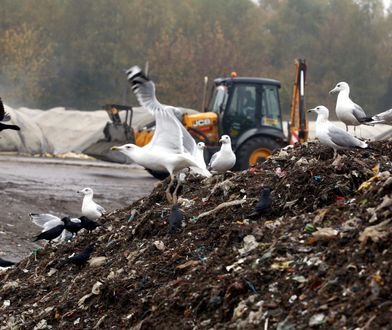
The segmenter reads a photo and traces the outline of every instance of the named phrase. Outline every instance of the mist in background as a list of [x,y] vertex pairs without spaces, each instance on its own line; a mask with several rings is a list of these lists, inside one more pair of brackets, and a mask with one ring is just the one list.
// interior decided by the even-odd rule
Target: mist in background
[[305,58],[308,65],[307,88],[307,105],[312,106],[323,104],[333,109],[336,98],[327,94],[339,80],[350,83],[352,98],[371,114],[392,108],[392,65],[390,60],[392,52],[392,18],[390,4],[379,0],[259,0],[257,4],[248,0],[121,0],[108,1],[102,0],[17,0],[1,0],[0,23],[0,95],[6,104],[16,107],[22,106],[45,109],[57,106],[79,109],[97,109],[107,103],[137,103],[130,94],[124,70],[133,65],[144,66],[148,60],[151,78],[156,82],[158,98],[164,103],[200,110],[204,77],[215,78],[228,75],[233,69],[241,76],[269,77],[282,81],[281,97],[284,113],[289,113],[294,75],[294,58]]

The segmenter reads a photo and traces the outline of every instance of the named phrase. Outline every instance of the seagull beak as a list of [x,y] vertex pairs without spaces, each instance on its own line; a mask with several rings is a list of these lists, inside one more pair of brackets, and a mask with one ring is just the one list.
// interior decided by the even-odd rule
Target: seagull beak
[[308,113],[313,112],[315,112],[315,110],[313,107],[312,109],[308,109],[307,111]]
[[219,141],[219,142],[223,142],[223,141],[222,137]]
[[115,151],[119,151],[120,149],[120,147],[114,146],[110,148],[112,149],[110,150]]
[[336,87],[330,91],[329,90],[329,94],[335,94],[339,91],[336,90]]

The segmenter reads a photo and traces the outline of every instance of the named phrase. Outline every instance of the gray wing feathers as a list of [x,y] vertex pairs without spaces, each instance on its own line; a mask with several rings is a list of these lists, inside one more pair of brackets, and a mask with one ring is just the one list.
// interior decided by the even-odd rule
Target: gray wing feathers
[[333,143],[343,148],[357,147],[361,147],[362,148],[367,147],[367,144],[348,133],[344,130],[338,127],[334,126],[330,126],[328,130],[328,135]]
[[354,103],[354,109],[352,111],[353,114],[356,119],[360,122],[365,118],[367,117],[367,116],[364,110],[358,105]]
[[210,169],[213,163],[217,158],[219,153],[219,151],[215,153],[212,155],[212,156],[208,165],[208,166]]
[[32,222],[36,225],[43,228],[48,226],[46,225],[50,222],[54,224],[57,222],[59,224],[63,223],[62,222],[60,218],[50,214],[40,214],[30,213],[29,215]]

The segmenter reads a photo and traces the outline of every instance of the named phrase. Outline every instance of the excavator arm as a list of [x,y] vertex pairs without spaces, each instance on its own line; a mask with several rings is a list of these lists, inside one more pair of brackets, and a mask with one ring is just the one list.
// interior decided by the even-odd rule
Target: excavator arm
[[307,114],[305,110],[305,91],[306,73],[307,67],[304,59],[295,59],[295,79],[293,87],[291,110],[291,116],[289,136],[289,143],[293,144],[297,142],[302,143],[306,141],[308,137],[308,121]]

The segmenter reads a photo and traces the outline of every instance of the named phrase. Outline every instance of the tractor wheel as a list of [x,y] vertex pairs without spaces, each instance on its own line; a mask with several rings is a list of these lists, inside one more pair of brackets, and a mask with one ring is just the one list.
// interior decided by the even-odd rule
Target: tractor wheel
[[169,175],[169,173],[167,172],[160,172],[151,170],[146,168],[146,171],[149,173],[155,178],[159,180],[163,180],[167,178]]
[[281,147],[279,143],[272,139],[268,137],[262,136],[258,136],[248,140],[242,145],[240,147],[236,154],[237,160],[235,167],[238,170],[243,170],[248,168],[258,163],[265,161],[272,153],[276,149]]

